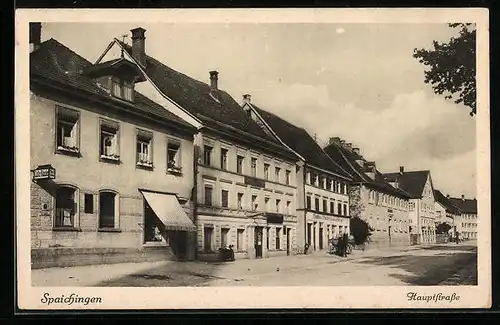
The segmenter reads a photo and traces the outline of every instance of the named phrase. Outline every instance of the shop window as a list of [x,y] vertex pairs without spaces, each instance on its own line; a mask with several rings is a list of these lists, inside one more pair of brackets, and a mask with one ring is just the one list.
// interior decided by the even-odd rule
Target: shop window
[[74,110],[59,106],[56,106],[56,149],[58,153],[69,154],[79,154],[80,130],[79,124],[80,116],[79,112]]
[[222,228],[221,231],[221,247],[224,248],[228,247],[229,243],[228,244],[228,239],[229,229],[227,228]]
[[167,172],[174,174],[179,173],[182,171],[181,156],[181,143],[178,141],[169,139],[167,143]]
[[207,253],[212,252],[213,231],[213,227],[205,226],[204,227],[204,251]]
[[76,227],[77,207],[77,190],[71,187],[63,186],[59,186],[56,191],[56,203],[55,222],[54,227]]
[[99,192],[99,228],[116,228],[116,224],[118,211],[118,205],[117,207],[118,202],[116,193],[105,191]]
[[84,196],[84,212],[88,214],[92,214],[94,209],[93,210],[94,196],[93,194],[85,193]]
[[102,119],[100,122],[100,158],[106,161],[115,162],[120,161],[119,142],[119,123],[112,121]]
[[281,248],[281,241],[280,243],[281,235],[281,228],[276,228],[276,250],[280,250]]
[[228,206],[228,202],[229,192],[226,190],[222,190],[221,193],[221,201],[222,207],[223,207],[227,208]]
[[152,142],[153,138],[153,133],[151,132],[141,130],[137,130],[137,155],[136,160],[137,166],[151,168],[153,167]]
[[243,250],[244,236],[244,229],[238,229],[237,232],[237,242],[236,249],[237,251],[241,251]]

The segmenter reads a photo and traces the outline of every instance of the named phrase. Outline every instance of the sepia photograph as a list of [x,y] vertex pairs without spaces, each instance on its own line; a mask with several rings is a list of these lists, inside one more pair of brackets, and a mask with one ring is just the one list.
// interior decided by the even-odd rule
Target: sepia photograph
[[[39,290],[34,300],[38,308],[100,308],[105,293],[115,289],[148,290],[161,294],[204,291],[207,299],[219,290],[263,290],[304,288],[336,293],[329,307],[356,307],[352,299],[342,306],[343,295],[373,289],[372,305],[385,307],[382,296],[396,286],[402,306],[449,305],[490,301],[489,115],[487,65],[487,11],[446,19],[445,13],[434,21],[390,19],[275,21],[252,21],[250,12],[241,22],[224,11],[208,21],[132,19],[55,20],[53,15],[23,15],[23,57],[19,61],[24,75],[16,83],[18,93],[23,92],[24,141],[22,150],[17,136],[16,160],[23,159],[23,193],[18,192],[18,269],[24,273],[22,287]],[[273,305],[294,295],[274,292]],[[481,289],[483,294],[474,298],[473,288]],[[483,32],[483,47],[479,47],[478,33]],[[478,78],[481,63],[486,77]],[[303,290],[299,300],[309,299]]]

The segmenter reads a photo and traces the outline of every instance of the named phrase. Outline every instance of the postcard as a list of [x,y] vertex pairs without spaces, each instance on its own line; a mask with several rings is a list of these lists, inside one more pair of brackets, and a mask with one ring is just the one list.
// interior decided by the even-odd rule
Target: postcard
[[488,308],[491,304],[491,242],[489,108],[489,29],[487,8],[434,9],[307,9],[73,10],[16,10],[15,134],[17,303],[20,310],[90,310],[308,308]]

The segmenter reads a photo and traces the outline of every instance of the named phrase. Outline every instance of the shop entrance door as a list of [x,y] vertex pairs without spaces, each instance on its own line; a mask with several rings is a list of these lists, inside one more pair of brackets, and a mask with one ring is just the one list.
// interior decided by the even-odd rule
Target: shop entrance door
[[262,245],[263,239],[262,241],[263,233],[263,227],[255,227],[255,237],[254,235],[255,243],[255,254],[256,258],[262,258]]

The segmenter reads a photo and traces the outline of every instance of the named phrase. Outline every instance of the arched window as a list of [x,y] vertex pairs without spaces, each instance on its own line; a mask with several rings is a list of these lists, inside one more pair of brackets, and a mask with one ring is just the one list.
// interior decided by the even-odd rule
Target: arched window
[[78,192],[76,188],[61,185],[57,187],[56,192],[56,205],[55,218],[54,227],[77,227],[78,199]]
[[99,194],[99,228],[118,228],[118,197],[115,192],[107,191],[100,191]]

